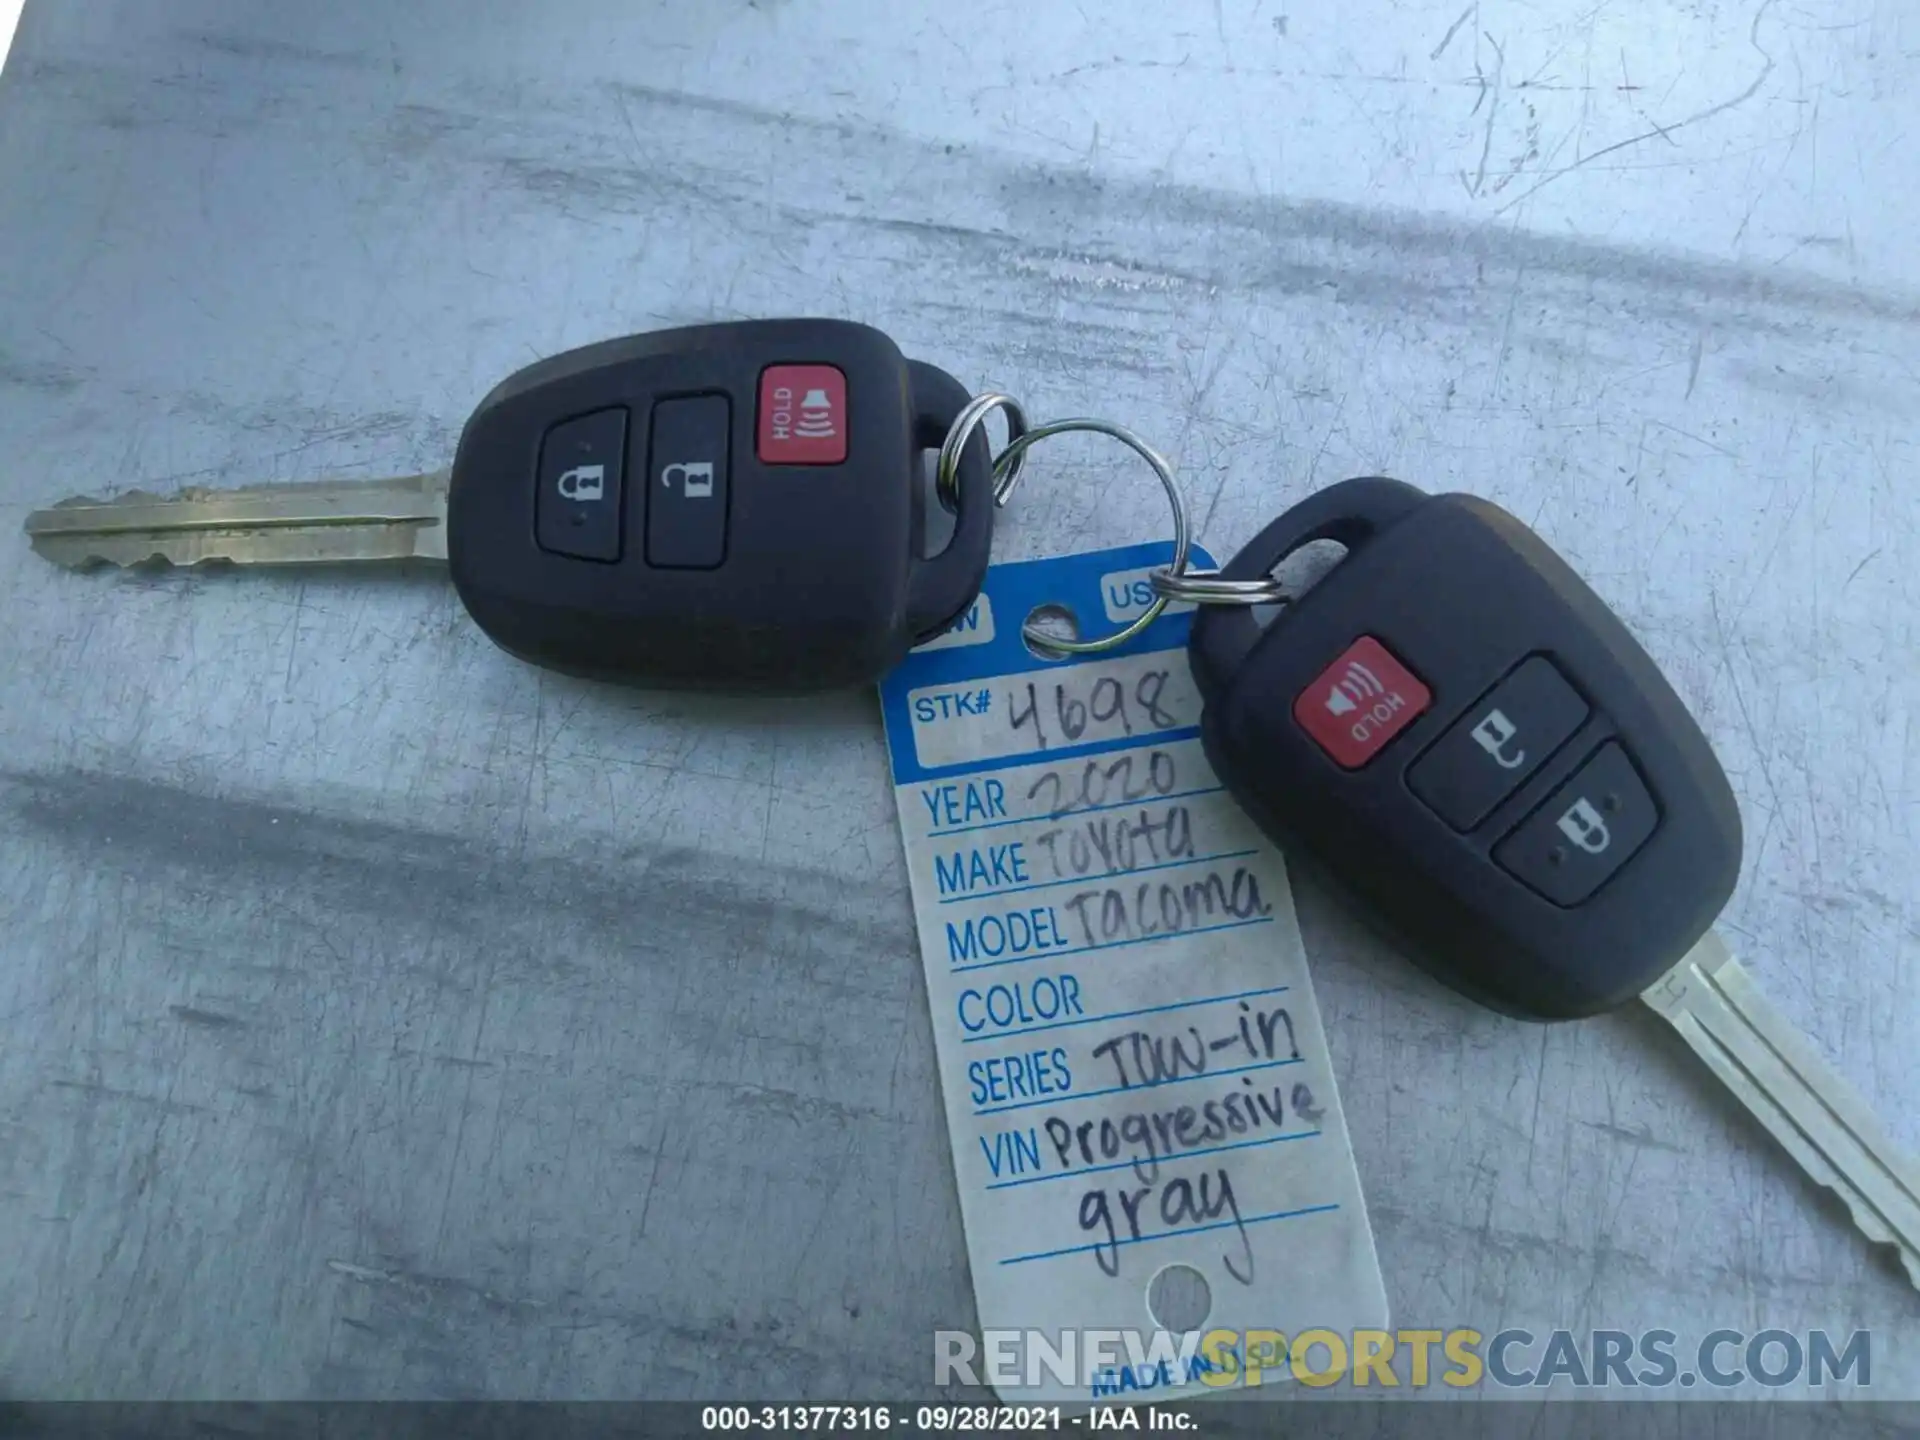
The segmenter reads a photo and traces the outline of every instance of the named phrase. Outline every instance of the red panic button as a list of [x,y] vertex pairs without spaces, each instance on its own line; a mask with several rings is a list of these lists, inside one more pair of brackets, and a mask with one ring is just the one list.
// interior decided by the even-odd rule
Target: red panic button
[[1388,742],[1431,706],[1431,692],[1373,637],[1360,637],[1299,695],[1292,709],[1297,722],[1338,765],[1351,771],[1367,765]]
[[756,453],[763,464],[837,466],[846,460],[848,424],[845,374],[833,366],[816,364],[771,366],[761,375]]

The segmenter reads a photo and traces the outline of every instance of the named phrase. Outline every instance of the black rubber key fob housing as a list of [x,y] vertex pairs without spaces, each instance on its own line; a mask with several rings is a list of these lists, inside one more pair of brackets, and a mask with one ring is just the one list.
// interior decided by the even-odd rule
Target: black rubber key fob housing
[[501,648],[529,662],[566,673],[645,686],[790,694],[872,683],[919,643],[959,619],[978,594],[989,558],[993,512],[989,455],[979,436],[962,456],[953,533],[938,553],[927,554],[923,452],[937,449],[970,394],[944,370],[906,359],[885,333],[853,322],[817,319],[725,323],[657,332],[599,343],[531,365],[494,388],[464,427],[449,484],[448,545],[453,581],[469,614]]
[[1678,962],[1720,914],[1738,878],[1743,835],[1734,794],[1701,729],[1646,652],[1611,610],[1535,532],[1495,504],[1463,494],[1431,495],[1397,480],[1364,477],[1324,488],[1276,519],[1222,569],[1228,578],[1260,578],[1311,541],[1335,541],[1347,555],[1266,625],[1245,607],[1202,606],[1191,629],[1190,658],[1203,699],[1202,739],[1214,768],[1250,815],[1276,839],[1307,858],[1439,979],[1498,1011],[1543,1020],[1585,1017],[1628,1002]]

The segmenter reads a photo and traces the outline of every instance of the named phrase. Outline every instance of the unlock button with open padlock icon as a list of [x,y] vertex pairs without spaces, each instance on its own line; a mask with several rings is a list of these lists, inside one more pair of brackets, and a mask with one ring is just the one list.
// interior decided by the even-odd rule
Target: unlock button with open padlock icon
[[645,561],[654,568],[712,569],[721,566],[727,554],[729,520],[731,404],[727,396],[705,395],[664,399],[654,406],[650,446],[648,498],[645,507]]
[[709,499],[714,495],[714,465],[709,462],[668,464],[662,471],[661,480],[663,486],[672,489],[677,481],[685,499]]

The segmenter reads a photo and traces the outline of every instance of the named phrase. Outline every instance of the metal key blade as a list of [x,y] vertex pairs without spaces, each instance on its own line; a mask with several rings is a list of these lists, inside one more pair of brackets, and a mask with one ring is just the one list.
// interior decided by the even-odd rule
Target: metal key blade
[[1840,1195],[1859,1230],[1872,1240],[1896,1247],[1910,1281],[1920,1288],[1920,1168],[1894,1146],[1861,1097],[1820,1058],[1809,1041],[1778,1015],[1717,933],[1710,931],[1679,965],[1641,995],[1645,1002],[1662,1015],[1815,1181]]
[[446,559],[447,471],[366,482],[338,481],[256,486],[222,491],[194,488],[169,497],[135,492],[107,501],[80,496],[28,516],[25,527],[35,551],[65,568],[141,565],[157,561],[180,567],[221,560],[238,565],[289,565]]

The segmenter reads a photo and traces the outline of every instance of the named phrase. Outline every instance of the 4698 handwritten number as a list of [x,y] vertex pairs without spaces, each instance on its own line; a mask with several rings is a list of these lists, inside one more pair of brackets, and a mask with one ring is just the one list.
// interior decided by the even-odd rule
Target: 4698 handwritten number
[[[1117,722],[1121,735],[1130,736],[1140,729],[1150,732],[1178,728],[1180,719],[1166,710],[1161,700],[1170,679],[1170,671],[1163,669],[1144,672],[1130,686],[1114,675],[1100,676],[1084,699],[1070,693],[1066,682],[1052,686],[1052,717],[1060,740],[1070,744],[1082,738],[1091,726],[1111,726]],[[1031,725],[1036,746],[1043,749],[1052,744],[1041,708],[1038,684],[1029,680],[1024,687],[1024,706],[1019,688],[1009,692],[1009,715],[1014,732]]]

